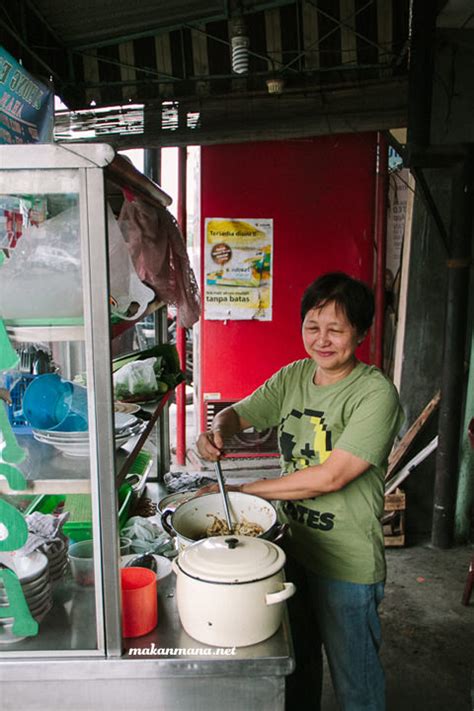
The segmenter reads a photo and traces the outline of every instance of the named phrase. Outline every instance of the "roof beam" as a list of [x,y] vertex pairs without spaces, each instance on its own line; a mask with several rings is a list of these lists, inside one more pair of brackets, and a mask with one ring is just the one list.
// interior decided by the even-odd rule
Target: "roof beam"
[[[145,110],[144,132],[131,134],[124,129],[124,134],[99,132],[94,141],[106,140],[120,147],[148,147],[205,144],[254,140],[267,140],[372,130],[383,130],[395,125],[401,126],[406,124],[406,105],[407,81],[397,80],[360,84],[349,91],[347,86],[327,90],[301,91],[281,95],[277,97],[262,92],[257,95],[251,95],[228,97],[214,96],[176,101],[174,105],[180,114],[178,125],[171,130],[164,130],[161,118],[165,107],[161,103],[147,106]],[[200,116],[196,128],[188,128],[187,117],[192,114]],[[90,119],[87,124],[88,130],[94,126]],[[78,130],[77,141],[83,140]]]
[[56,31],[44,17],[40,10],[39,11],[35,4],[32,0],[22,0],[23,4],[26,4],[30,10],[34,13],[41,23],[47,30],[52,37],[61,48],[66,49],[66,47],[61,37],[57,33]]
[[[305,45],[304,51],[284,66],[281,71],[285,71],[295,63],[299,61],[302,55],[307,54],[315,48],[319,49],[320,44],[330,36],[341,28],[344,23],[340,22],[340,21],[324,12],[319,8],[314,0],[307,0],[307,4],[312,5],[317,13],[319,13],[336,23],[334,28],[330,30],[324,35],[315,39],[313,44]],[[362,7],[357,9],[354,13],[354,18],[368,7],[373,4],[374,0],[369,0]],[[346,18],[346,23],[353,18],[351,16]],[[304,9],[307,17],[309,14],[307,9]],[[371,43],[367,38],[363,38],[368,42]]]
[[31,49],[28,45],[5,21],[0,18],[0,27],[2,27],[28,52],[30,56],[34,58],[47,72],[61,83],[62,83],[61,77],[35,52]]

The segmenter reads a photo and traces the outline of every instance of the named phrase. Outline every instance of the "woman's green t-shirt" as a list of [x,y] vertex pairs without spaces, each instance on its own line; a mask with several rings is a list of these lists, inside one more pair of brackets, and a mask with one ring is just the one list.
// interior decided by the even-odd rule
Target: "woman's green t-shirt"
[[377,368],[359,362],[347,377],[331,385],[317,386],[313,381],[317,365],[310,359],[303,359],[284,367],[247,398],[233,406],[237,413],[260,431],[277,425],[283,475],[314,465],[323,463],[335,448],[347,451],[369,462],[371,467],[341,490],[309,499],[278,502],[280,519],[288,521],[291,531],[285,548],[304,565],[320,575],[349,582],[371,584],[385,579],[384,541],[381,521],[384,505],[384,480],[389,452],[403,420],[403,415],[395,387]]

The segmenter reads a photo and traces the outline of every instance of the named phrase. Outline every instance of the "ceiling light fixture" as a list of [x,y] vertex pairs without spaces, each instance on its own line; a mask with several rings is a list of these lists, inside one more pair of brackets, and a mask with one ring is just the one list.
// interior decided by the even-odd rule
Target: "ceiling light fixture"
[[238,74],[243,74],[248,72],[249,64],[249,38],[247,32],[247,26],[242,16],[239,16],[232,19],[231,24],[232,71]]

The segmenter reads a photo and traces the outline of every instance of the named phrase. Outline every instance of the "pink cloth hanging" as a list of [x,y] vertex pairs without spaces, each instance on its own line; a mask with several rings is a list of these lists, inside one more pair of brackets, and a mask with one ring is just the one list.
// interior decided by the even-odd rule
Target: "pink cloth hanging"
[[201,303],[198,285],[189,260],[183,236],[173,215],[164,207],[151,205],[135,197],[131,202],[128,198],[123,203],[118,222],[129,248],[130,254],[136,270],[141,280],[150,286],[161,300],[170,305],[176,306],[178,310],[178,325],[188,328],[198,321],[201,311]]

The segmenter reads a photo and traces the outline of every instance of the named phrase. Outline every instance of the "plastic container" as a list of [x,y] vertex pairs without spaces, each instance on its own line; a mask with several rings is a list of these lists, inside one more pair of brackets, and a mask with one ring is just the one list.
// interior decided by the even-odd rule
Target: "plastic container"
[[157,584],[156,573],[146,568],[132,567],[120,569],[122,596],[122,629],[124,637],[140,637],[150,632],[156,627],[158,619],[157,590]]
[[30,434],[32,430],[23,412],[23,396],[30,383],[38,376],[25,373],[9,373],[4,375],[4,387],[9,390],[12,403],[8,407],[8,417],[11,425],[16,434]]
[[87,388],[63,379],[56,374],[46,374],[38,376],[30,383],[23,396],[23,413],[29,423],[35,428],[56,431],[87,431],[88,427],[87,400]]
[[[94,579],[93,540],[91,539],[71,544],[68,551],[68,555],[71,567],[72,574],[76,583],[82,586],[90,586],[94,584]],[[124,537],[120,537],[120,556],[129,554],[131,549],[131,539]]]
[[92,586],[94,583],[93,540],[85,540],[73,544],[69,547],[68,554],[72,574],[77,584],[83,586]]

